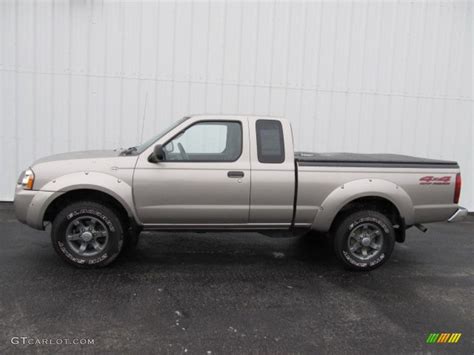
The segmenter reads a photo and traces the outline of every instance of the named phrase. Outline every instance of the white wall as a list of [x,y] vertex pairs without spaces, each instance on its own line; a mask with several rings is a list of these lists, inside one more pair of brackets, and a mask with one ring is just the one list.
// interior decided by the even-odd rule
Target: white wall
[[[293,122],[296,145],[299,150],[403,153],[428,157],[458,160],[461,165],[464,181],[462,203],[474,210],[472,124],[472,4],[467,1],[428,1],[261,2],[228,2],[164,3],[78,0],[64,1],[7,1],[0,1],[0,167],[0,200],[11,200],[17,175],[36,158],[58,152],[134,145],[180,117],[192,113],[247,113],[286,116]],[[148,96],[143,138],[141,134],[141,120]]]

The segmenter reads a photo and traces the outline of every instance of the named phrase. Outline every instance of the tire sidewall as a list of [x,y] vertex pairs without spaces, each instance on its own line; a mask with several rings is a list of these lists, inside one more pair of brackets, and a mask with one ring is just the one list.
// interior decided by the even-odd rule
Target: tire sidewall
[[[54,247],[58,254],[64,258],[68,262],[74,265],[84,267],[98,267],[107,265],[115,259],[121,251],[123,244],[123,229],[121,224],[115,213],[110,209],[95,203],[80,202],[70,205],[58,214],[53,223],[51,236]],[[107,229],[109,235],[106,247],[98,255],[90,256],[82,256],[73,251],[68,244],[66,238],[66,231],[69,223],[78,217],[84,216],[90,216],[98,219],[103,222]]]
[[[336,232],[335,248],[338,256],[349,268],[357,270],[371,270],[383,265],[390,256],[393,250],[395,238],[395,234],[392,226],[389,220],[383,215],[374,211],[366,211],[352,214],[346,218]],[[380,253],[367,260],[363,260],[356,257],[349,251],[348,240],[350,234],[355,228],[364,223],[371,223],[379,227],[382,232],[383,238],[383,245]]]

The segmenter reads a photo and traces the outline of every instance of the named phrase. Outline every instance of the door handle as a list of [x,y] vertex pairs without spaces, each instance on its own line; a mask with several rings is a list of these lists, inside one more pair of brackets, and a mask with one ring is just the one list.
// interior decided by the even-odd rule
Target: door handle
[[231,178],[240,178],[244,177],[244,172],[242,171],[229,171],[227,174],[228,177]]

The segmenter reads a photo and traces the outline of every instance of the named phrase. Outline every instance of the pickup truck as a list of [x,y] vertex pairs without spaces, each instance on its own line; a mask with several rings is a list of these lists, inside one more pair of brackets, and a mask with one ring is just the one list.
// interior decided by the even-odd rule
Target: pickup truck
[[336,255],[346,268],[358,270],[371,270],[383,264],[390,256],[396,242],[404,242],[406,229],[413,226],[425,229],[422,223],[459,220],[467,216],[467,210],[458,206],[461,187],[460,169],[456,162],[387,154],[314,153],[294,152],[291,125],[286,119],[266,117],[209,115],[197,115],[181,119],[167,129],[140,145],[126,149],[76,152],[54,155],[35,161],[18,179],[14,203],[17,218],[31,227],[42,230],[51,223],[51,238],[55,251],[68,262],[78,267],[100,267],[110,264],[124,248],[133,248],[141,231],[187,230],[196,231],[255,231],[270,235],[285,233],[298,236],[303,232],[315,231],[331,236]]

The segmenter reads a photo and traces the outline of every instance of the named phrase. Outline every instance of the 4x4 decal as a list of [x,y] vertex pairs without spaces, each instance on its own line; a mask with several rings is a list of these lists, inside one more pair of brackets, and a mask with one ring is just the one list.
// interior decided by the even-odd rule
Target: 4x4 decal
[[430,176],[425,176],[421,178],[420,177],[419,181],[421,185],[449,185],[451,181],[451,176],[444,176],[440,177]]

